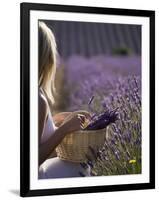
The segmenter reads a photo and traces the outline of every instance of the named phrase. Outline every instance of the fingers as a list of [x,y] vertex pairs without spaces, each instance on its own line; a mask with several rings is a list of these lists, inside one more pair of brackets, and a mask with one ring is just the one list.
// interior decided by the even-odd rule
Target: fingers
[[91,114],[87,111],[83,110],[77,110],[79,111],[74,111],[74,113],[81,114],[88,118],[89,120],[91,118]]
[[84,129],[84,127],[83,123],[80,123],[80,129]]
[[83,125],[85,120],[83,115],[79,114],[77,114],[77,117],[79,120],[80,129],[83,129]]
[[85,123],[86,117],[83,115],[79,114],[77,115],[81,122],[84,123]]
[[83,129],[85,128],[86,116],[79,114],[78,113],[78,117],[80,120],[80,128]]

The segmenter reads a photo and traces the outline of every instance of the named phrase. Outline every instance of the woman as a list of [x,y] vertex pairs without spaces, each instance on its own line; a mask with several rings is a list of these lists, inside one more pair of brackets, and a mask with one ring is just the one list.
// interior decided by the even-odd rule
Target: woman
[[77,130],[82,130],[85,119],[90,117],[89,113],[85,111],[79,112],[78,111],[74,112],[67,112],[59,113],[52,117],[49,105],[54,103],[55,89],[55,84],[54,84],[56,68],[56,54],[57,56],[56,43],[55,38],[51,30],[47,27],[45,23],[39,21],[39,178],[48,178],[67,177],[71,177],[80,176],[79,171],[83,173],[87,176],[91,175],[90,174],[90,169],[84,170],[79,164],[67,161],[62,161],[57,157],[48,159],[49,156],[57,146],[68,133],[73,132]]

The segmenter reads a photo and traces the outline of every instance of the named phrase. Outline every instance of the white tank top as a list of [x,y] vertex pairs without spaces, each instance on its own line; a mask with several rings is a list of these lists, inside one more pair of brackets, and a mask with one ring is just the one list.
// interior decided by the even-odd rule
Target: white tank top
[[41,93],[40,91],[40,93],[46,101],[48,106],[48,110],[46,122],[44,126],[43,132],[41,138],[40,142],[41,144],[45,142],[52,136],[57,128],[54,123],[53,120],[50,109],[48,103],[48,102],[42,89],[40,88]]

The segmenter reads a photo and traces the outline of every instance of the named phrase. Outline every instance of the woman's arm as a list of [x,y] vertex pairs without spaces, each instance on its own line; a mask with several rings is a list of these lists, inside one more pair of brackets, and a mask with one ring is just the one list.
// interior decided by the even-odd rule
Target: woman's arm
[[52,137],[44,143],[40,144],[41,139],[44,129],[46,121],[46,120],[48,113],[48,106],[46,101],[43,97],[43,96],[39,94],[39,165],[46,160],[49,155],[61,141],[65,135],[65,128],[64,126],[60,128],[56,129]]
[[[74,114],[72,116],[70,115],[67,117],[65,118],[67,118],[60,127],[56,129],[50,138],[45,142],[41,144],[39,143],[39,165],[41,165],[49,156],[52,152],[58,145],[66,135],[67,134],[74,131],[79,130],[83,128],[83,124],[85,120],[85,116],[84,115]],[[46,109],[42,108],[39,109],[42,111],[46,111]],[[40,115],[42,115],[44,114],[44,116],[47,114],[45,113],[40,113]],[[42,119],[46,120],[46,117],[41,117],[43,118]],[[42,122],[44,128],[45,123]],[[42,104],[44,107],[46,106]],[[44,129],[43,127],[42,130]],[[40,133],[39,136],[40,138]],[[44,101],[43,103],[45,103]],[[38,131],[40,131],[41,129]]]
[[39,145],[39,165],[41,165],[49,156],[52,152],[58,145],[66,135],[67,133],[67,129],[66,125],[64,125],[56,129],[52,136],[45,142]]

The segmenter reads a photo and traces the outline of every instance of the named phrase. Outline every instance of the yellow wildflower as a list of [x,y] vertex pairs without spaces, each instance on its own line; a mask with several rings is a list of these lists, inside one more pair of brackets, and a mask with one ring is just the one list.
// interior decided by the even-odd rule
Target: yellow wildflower
[[134,158],[133,160],[129,160],[129,164],[137,163],[136,162],[136,160]]

